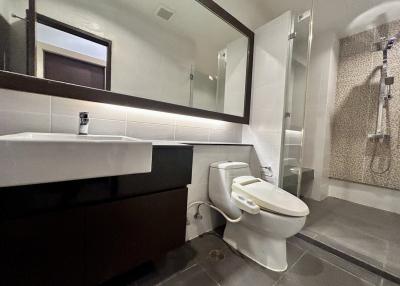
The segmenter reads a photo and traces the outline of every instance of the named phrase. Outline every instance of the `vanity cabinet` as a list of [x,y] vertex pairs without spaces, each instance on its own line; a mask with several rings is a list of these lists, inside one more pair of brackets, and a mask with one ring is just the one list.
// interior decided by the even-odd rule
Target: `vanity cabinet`
[[1,222],[0,225],[1,232],[0,237],[0,285],[57,285],[61,286],[66,285],[82,285],[84,277],[84,209],[74,209],[70,210],[46,214],[25,218]]
[[187,189],[178,189],[161,193],[87,208],[86,213],[86,250],[85,263],[87,267],[87,285],[94,285],[112,278],[117,273],[121,274],[127,272],[137,265],[146,261],[158,259],[161,254],[178,247],[185,242],[186,208],[187,195]]
[[152,173],[65,182],[0,189],[0,285],[46,286],[83,285],[97,285],[107,281],[114,277],[130,271],[141,264],[158,258],[183,244],[185,240],[187,196],[187,184],[191,183],[192,153],[192,146],[175,147],[165,146],[154,146],[153,150]]

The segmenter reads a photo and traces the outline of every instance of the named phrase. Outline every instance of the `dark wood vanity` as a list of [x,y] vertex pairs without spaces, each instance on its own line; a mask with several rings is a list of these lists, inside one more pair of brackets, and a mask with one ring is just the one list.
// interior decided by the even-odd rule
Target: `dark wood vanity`
[[178,247],[185,242],[187,195],[187,186],[191,181],[193,151],[191,146],[181,145],[154,145],[151,173],[91,179],[7,188],[0,189],[0,285],[98,285],[118,275],[128,272],[142,263],[157,259],[168,251]]

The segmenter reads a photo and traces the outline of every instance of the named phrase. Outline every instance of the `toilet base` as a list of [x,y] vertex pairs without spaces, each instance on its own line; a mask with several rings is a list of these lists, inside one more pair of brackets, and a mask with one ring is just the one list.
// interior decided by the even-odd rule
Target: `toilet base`
[[255,231],[252,229],[247,227],[242,223],[233,224],[228,222],[225,229],[223,238],[228,244],[241,253],[260,265],[275,272],[282,272],[286,270],[288,266],[287,262],[286,247],[286,238],[279,238],[268,236],[268,233],[263,232],[263,233]]

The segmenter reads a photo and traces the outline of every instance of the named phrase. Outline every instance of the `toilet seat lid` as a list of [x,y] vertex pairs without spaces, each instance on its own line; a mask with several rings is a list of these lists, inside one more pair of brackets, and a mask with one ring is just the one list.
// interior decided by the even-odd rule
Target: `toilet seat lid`
[[295,196],[272,184],[252,176],[241,176],[243,177],[238,177],[233,180],[232,190],[250,199],[261,208],[267,211],[271,211],[279,214],[296,217],[301,217],[309,215],[309,208],[305,203]]

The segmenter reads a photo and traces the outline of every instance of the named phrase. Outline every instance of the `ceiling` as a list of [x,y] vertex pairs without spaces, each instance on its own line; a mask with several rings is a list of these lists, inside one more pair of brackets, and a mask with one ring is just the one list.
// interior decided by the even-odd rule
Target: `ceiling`
[[[400,18],[400,0],[315,0],[315,12],[314,27],[316,35],[328,32],[333,32],[342,37],[360,32],[374,26],[392,21]],[[250,27],[254,29],[273,19],[288,10],[292,10],[296,13],[300,13],[312,7],[312,0],[215,0],[215,1]]]

